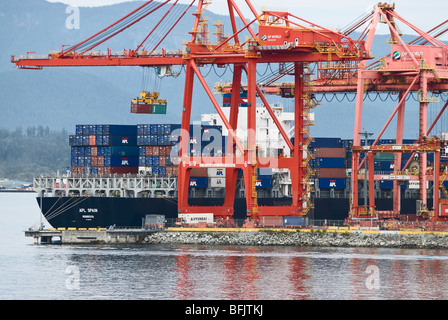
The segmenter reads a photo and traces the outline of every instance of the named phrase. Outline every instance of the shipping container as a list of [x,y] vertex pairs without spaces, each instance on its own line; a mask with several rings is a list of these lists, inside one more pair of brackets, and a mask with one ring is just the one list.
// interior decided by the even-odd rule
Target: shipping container
[[314,169],[315,175],[318,178],[345,178],[346,176],[346,169],[342,168],[321,168],[319,167]]
[[178,174],[178,167],[176,166],[167,166],[166,168],[167,176],[177,176]]
[[135,125],[101,125],[102,129],[102,135],[118,135],[122,136],[129,135],[137,135],[137,126]]
[[152,105],[148,104],[145,104],[131,103],[131,108],[130,112],[132,113],[141,114],[151,114],[153,109]]
[[119,166],[106,166],[102,167],[98,167],[98,174],[137,174],[138,172],[138,166],[133,167]]
[[304,217],[294,216],[287,216],[285,217],[284,218],[284,226],[289,227],[303,227],[307,226],[306,220]]
[[393,161],[395,157],[395,153],[383,152],[381,153],[376,153],[374,156],[374,160],[377,161]]
[[152,114],[166,114],[167,106],[168,105],[162,104],[153,104],[152,107]]
[[255,183],[256,188],[272,188],[273,184],[272,183],[272,177],[258,177]]
[[101,135],[103,136],[98,136],[96,137],[97,141],[97,145],[106,146],[121,146],[128,145],[133,146],[137,145],[137,136],[135,135]]
[[316,158],[310,160],[310,166],[314,168],[346,168],[346,159],[344,158]]
[[153,175],[163,177],[167,176],[166,175],[166,167],[162,166],[154,166],[152,167],[153,173],[152,171]]
[[346,149],[342,148],[314,148],[313,153],[314,157],[317,158],[345,158],[346,156]]
[[314,141],[310,143],[310,147],[313,148],[341,148],[342,146],[342,139],[338,138],[314,138]]
[[318,181],[318,185],[320,189],[327,189],[331,188],[340,189],[345,189],[346,187],[346,179],[344,178],[319,178]]
[[223,168],[208,168],[207,171],[208,177],[221,177],[221,178],[225,177],[225,169]]
[[213,188],[224,188],[225,186],[225,178],[224,178],[212,177],[214,178],[210,178],[210,186]]
[[208,186],[208,177],[203,177],[193,176],[195,177],[190,177],[189,183],[189,187],[200,188],[207,188]]
[[95,146],[96,144],[96,136],[94,135],[89,135],[89,145],[91,146]]
[[394,171],[394,161],[374,161],[374,170],[377,171],[386,171],[391,172],[389,171]]
[[199,177],[208,177],[208,173],[207,168],[191,168],[190,171],[190,176]]
[[117,167],[121,166],[130,167],[138,167],[139,165],[139,157],[130,157],[110,156],[105,156],[104,159],[104,166]]
[[272,176],[272,168],[259,168],[257,173],[259,177],[260,176]]
[[129,156],[138,156],[139,154],[139,150],[138,146],[107,146],[105,147],[104,148],[104,155],[107,156],[124,156],[122,157]]
[[260,223],[262,227],[283,227],[284,225],[284,220],[283,216],[261,216],[260,219]]
[[190,214],[179,214],[178,217],[185,223],[191,224],[195,224],[199,222],[213,223],[214,221],[214,217],[213,213],[192,213]]

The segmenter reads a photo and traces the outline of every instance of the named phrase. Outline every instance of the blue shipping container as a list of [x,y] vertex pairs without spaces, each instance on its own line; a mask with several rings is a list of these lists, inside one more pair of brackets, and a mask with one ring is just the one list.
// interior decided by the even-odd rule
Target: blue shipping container
[[135,125],[101,125],[102,127],[102,134],[105,135],[137,135],[137,126]]
[[263,178],[258,177],[255,183],[256,188],[272,188],[272,178],[268,177],[261,177]]
[[207,188],[208,186],[208,177],[190,177],[189,183],[189,187],[202,188]]
[[327,189],[332,188],[341,189],[345,189],[346,187],[346,179],[342,178],[319,178],[318,180],[318,184],[320,189]]
[[339,138],[314,138],[314,141],[310,143],[310,147],[313,148],[338,148],[342,147],[342,140]]
[[105,156],[104,159],[104,166],[120,167],[137,167],[139,164],[139,157],[129,157],[109,156]]
[[[133,146],[137,145],[137,136],[135,135],[124,136],[120,135],[103,135],[102,138],[102,144],[100,145],[107,146],[116,146],[129,145]],[[99,145],[101,144],[96,143]]]
[[304,217],[294,216],[288,216],[284,217],[284,225],[287,226],[306,226],[306,221]]
[[130,156],[138,156],[139,154],[139,150],[137,146],[106,146],[108,147],[104,147],[104,155],[107,156],[123,156],[121,157]]
[[346,159],[344,158],[315,158],[317,159],[313,159],[309,162],[311,167],[328,168],[346,168]]

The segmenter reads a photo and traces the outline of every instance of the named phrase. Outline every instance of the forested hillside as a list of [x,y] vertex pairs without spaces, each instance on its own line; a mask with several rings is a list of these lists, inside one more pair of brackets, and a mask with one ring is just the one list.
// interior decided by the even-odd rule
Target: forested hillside
[[49,127],[37,126],[24,129],[20,127],[14,130],[4,129],[0,129],[0,177],[17,180],[32,182],[33,177],[42,174],[54,174],[59,170],[62,174],[70,164],[70,148],[68,142],[69,133],[65,130],[57,131],[51,131]]

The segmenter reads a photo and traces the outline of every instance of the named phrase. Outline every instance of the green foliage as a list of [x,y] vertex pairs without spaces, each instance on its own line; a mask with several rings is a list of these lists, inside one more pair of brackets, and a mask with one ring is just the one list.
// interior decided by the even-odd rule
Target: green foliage
[[32,181],[33,177],[43,174],[54,174],[59,170],[62,174],[70,164],[70,147],[68,143],[68,133],[66,130],[58,131],[51,131],[48,127],[39,126],[35,127],[29,127],[25,130],[19,127],[13,131],[8,129],[0,128],[0,178],[6,178],[11,180]]

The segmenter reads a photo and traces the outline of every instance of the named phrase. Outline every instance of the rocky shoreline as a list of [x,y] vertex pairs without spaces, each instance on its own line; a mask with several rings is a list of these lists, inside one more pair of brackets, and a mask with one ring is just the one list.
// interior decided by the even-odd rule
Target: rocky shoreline
[[401,234],[397,232],[379,232],[375,233],[353,232],[327,232],[323,231],[311,232],[300,232],[269,231],[246,232],[226,232],[190,231],[167,231],[159,232],[146,236],[142,243],[151,244],[190,244],[213,245],[235,245],[258,246],[310,246],[333,247],[369,247],[392,248],[414,248],[437,249],[448,249],[448,236],[428,233],[416,234]]

